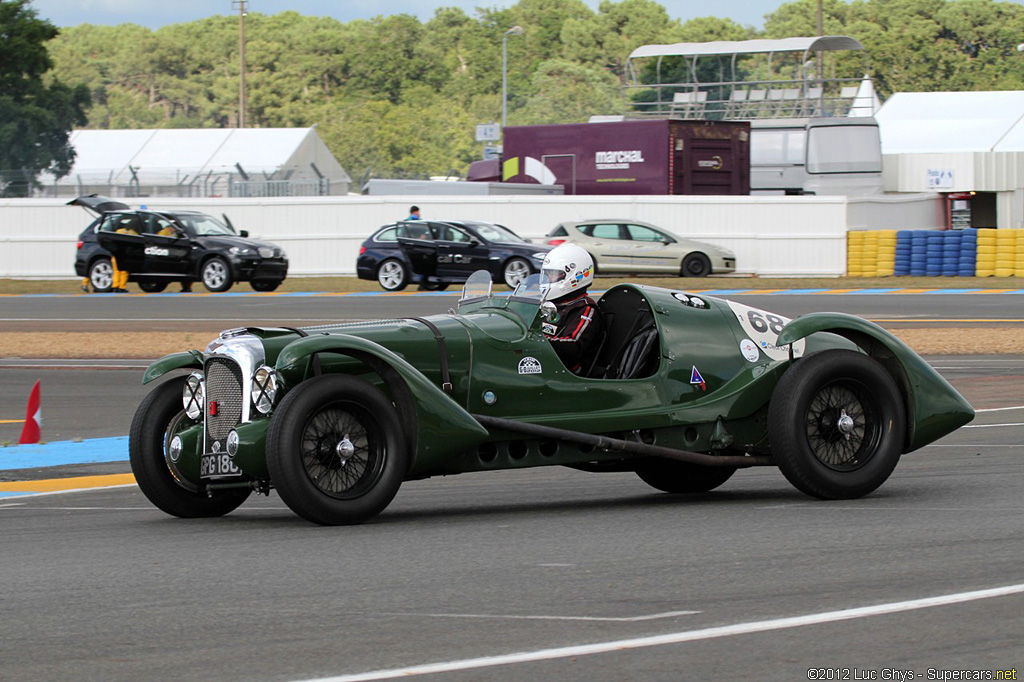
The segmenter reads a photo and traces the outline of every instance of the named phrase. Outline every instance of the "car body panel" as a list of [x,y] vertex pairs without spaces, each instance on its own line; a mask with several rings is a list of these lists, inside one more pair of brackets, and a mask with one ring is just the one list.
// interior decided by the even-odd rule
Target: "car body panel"
[[701,253],[710,258],[711,274],[728,274],[735,271],[735,255],[729,250],[710,243],[679,237],[664,229],[642,221],[619,219],[597,219],[561,223],[548,233],[546,243],[552,246],[565,241],[577,244],[592,254],[599,273],[670,274],[681,275],[683,260],[690,254]]
[[[477,419],[498,418],[519,424],[553,427],[583,434],[605,434],[695,453],[766,455],[772,451],[766,432],[766,413],[778,380],[802,355],[833,349],[858,349],[878,359],[897,379],[909,407],[908,452],[950,432],[974,417],[970,405],[910,349],[870,322],[839,314],[811,315],[793,320],[724,299],[661,288],[623,284],[610,288],[598,301],[609,327],[606,342],[593,361],[614,357],[648,326],[657,332],[648,372],[634,378],[615,378],[615,374],[576,376],[563,366],[543,333],[539,295],[465,297],[457,312],[426,317],[339,324],[302,329],[249,328],[226,331],[205,350],[173,354],[151,364],[144,377],[147,382],[174,369],[199,369],[224,347],[259,349],[257,360],[275,369],[283,396],[321,374],[344,373],[365,379],[385,392],[396,409],[412,455],[406,478],[554,464],[576,465],[622,459],[623,453],[561,444],[552,446],[500,428],[486,428]],[[265,423],[274,417],[253,413],[237,425],[240,452],[234,459],[246,477],[266,478]],[[190,447],[203,449],[203,439],[189,437]],[[245,401],[248,377],[241,376],[239,386]],[[195,463],[201,453],[191,452],[185,460]]]

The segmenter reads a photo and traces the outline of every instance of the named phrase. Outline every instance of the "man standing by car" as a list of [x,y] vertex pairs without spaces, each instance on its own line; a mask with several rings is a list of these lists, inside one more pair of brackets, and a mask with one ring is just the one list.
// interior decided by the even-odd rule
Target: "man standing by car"
[[582,374],[593,364],[604,330],[600,311],[587,292],[594,280],[594,263],[588,252],[575,244],[563,244],[550,251],[544,259],[541,274],[541,286],[544,292],[542,300],[554,302],[559,314],[557,324],[545,324],[544,332],[564,365],[575,374]]
[[[119,269],[116,257],[111,256],[112,271],[112,286],[111,291],[117,293],[127,293],[126,287],[129,275],[128,271]],[[116,233],[139,236],[137,228],[137,218],[127,216],[122,218],[120,226],[116,229]]]
[[405,220],[421,220],[420,209],[417,205],[413,205],[410,209],[410,216]]

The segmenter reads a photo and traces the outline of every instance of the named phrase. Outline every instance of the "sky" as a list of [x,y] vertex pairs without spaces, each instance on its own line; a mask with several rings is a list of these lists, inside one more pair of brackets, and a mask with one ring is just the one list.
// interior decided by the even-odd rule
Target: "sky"
[[[89,0],[31,0],[31,5],[41,17],[60,27],[73,26],[84,23],[107,25],[133,23],[155,29],[168,24],[187,22],[219,14],[237,14],[237,0]],[[438,7],[460,6],[469,16],[475,16],[476,7],[501,8],[517,4],[512,0],[249,0],[249,11],[272,15],[290,9],[309,16],[329,16],[343,22],[359,19],[369,19],[380,15],[411,14],[423,21],[429,20]],[[731,19],[742,25],[763,28],[763,17],[778,8],[786,0],[717,0],[713,3],[697,0],[659,0],[671,16],[684,22],[695,17],[713,16]],[[586,4],[596,11],[598,0],[585,0]]]

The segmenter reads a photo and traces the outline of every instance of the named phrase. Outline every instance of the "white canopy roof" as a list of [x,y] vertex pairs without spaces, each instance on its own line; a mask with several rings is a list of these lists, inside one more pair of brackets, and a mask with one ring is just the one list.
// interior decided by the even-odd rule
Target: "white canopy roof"
[[880,130],[883,153],[1005,152],[1024,151],[1024,91],[954,92],[897,93],[888,98],[876,115]]
[[842,50],[860,50],[864,49],[862,44],[854,38],[846,36],[819,36],[817,37],[794,37],[782,39],[762,39],[742,41],[718,41],[695,43],[658,44],[642,46],[636,49],[630,54],[629,59],[658,56],[716,56],[753,53],[794,52],[808,52]]
[[69,140],[76,151],[76,159],[70,173],[61,180],[60,184],[127,184],[135,171],[142,183],[152,185],[176,185],[207,174],[231,173],[239,176],[239,167],[248,175],[263,178],[276,174],[276,179],[307,177],[317,177],[316,171],[335,182],[348,183],[350,178],[317,134],[314,128],[183,129],[111,130],[75,130]]

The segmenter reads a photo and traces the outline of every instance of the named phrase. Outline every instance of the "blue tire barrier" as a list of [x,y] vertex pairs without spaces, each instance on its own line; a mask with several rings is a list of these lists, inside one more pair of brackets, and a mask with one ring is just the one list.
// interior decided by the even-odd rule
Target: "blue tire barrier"
[[[963,230],[897,230],[895,247],[892,253],[892,269],[894,276],[955,276],[972,277],[978,274],[978,247],[979,231],[976,227]],[[996,244],[998,261],[1024,259],[1024,250],[1018,255],[1018,242],[1024,249],[1024,231],[1016,232],[1013,239],[1006,239],[1011,235],[985,230],[985,274],[990,274],[993,260],[992,235],[1000,235]]]

